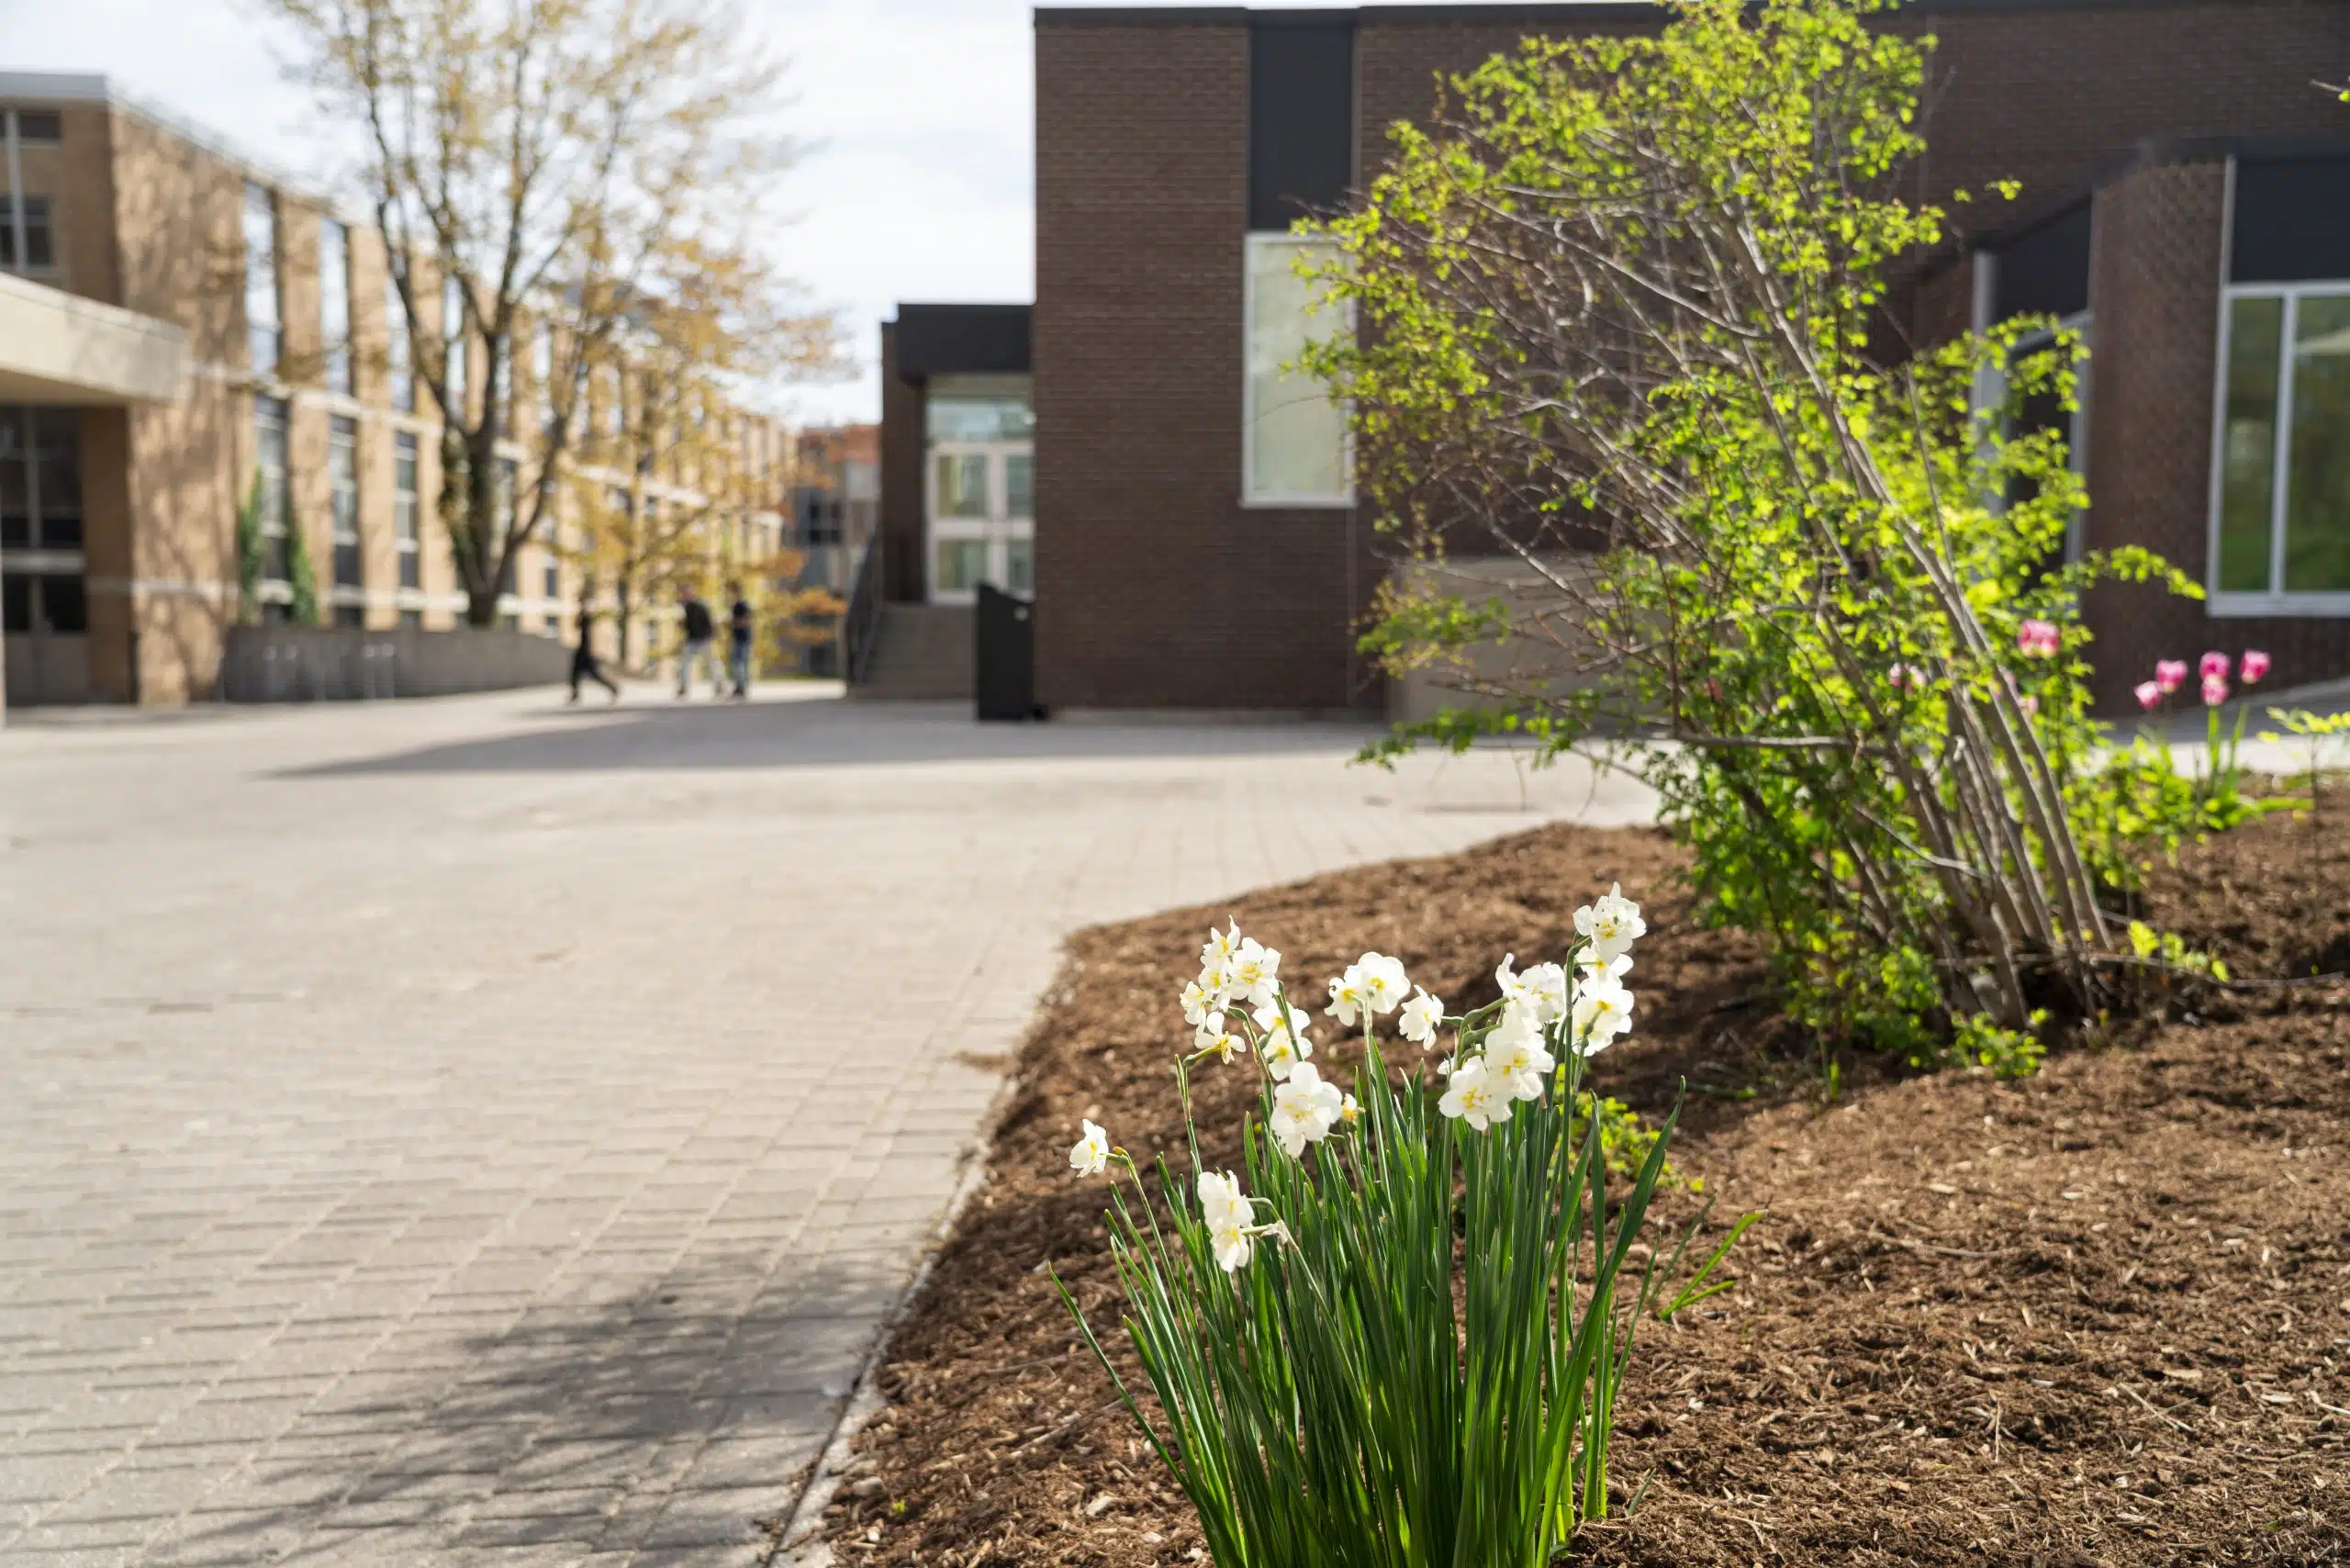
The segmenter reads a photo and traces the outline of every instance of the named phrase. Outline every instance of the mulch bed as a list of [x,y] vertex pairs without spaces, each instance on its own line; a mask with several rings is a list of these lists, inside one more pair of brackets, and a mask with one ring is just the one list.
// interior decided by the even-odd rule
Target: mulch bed
[[[1579,1536],[1574,1561],[1617,1565],[2001,1562],[2046,1566],[2350,1562],[2350,989],[2312,985],[2199,999],[2053,1057],[2039,1077],[2015,1084],[1846,1060],[1831,1102],[1817,1059],[1754,1000],[1761,979],[1751,946],[1693,923],[1676,848],[1658,832],[1554,828],[1443,858],[1369,868],[1080,935],[1023,1055],[990,1170],[898,1338],[880,1383],[890,1406],[859,1437],[856,1482],[827,1514],[828,1540],[843,1563],[1142,1566],[1204,1561],[1191,1508],[1142,1448],[1044,1274],[1050,1259],[1108,1341],[1122,1344],[1095,1185],[1071,1177],[1064,1157],[1084,1115],[1137,1153],[1180,1146],[1169,1058],[1188,1039],[1174,1000],[1211,918],[1227,915],[1282,952],[1284,975],[1316,983],[1368,947],[1393,954],[1452,1005],[1490,999],[1494,962],[1561,952],[1573,909],[1617,879],[1647,907],[1637,1033],[1600,1059],[1599,1087],[1654,1114],[1693,1084],[1674,1162],[1716,1198],[1714,1228],[1748,1208],[1765,1213],[1732,1258],[1739,1286],[1674,1327],[1644,1326],[1622,1415],[1615,1473],[1627,1489],[1649,1483],[1640,1509]],[[2154,921],[2227,958],[2239,979],[2340,970],[2350,955],[2350,839],[2317,865],[2307,822],[2277,816],[2202,846],[2155,877],[2146,904]],[[1221,1068],[1203,1073],[1198,1121],[1231,1144],[1251,1080]]]

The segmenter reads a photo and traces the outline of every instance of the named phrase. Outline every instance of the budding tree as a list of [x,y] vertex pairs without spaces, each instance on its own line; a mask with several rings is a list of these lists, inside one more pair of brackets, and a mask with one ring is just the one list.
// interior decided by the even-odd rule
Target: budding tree
[[[296,72],[360,137],[355,179],[375,211],[416,368],[444,419],[444,518],[471,623],[490,624],[520,551],[553,524],[589,366],[614,354],[632,320],[699,263],[733,267],[780,291],[748,226],[794,158],[794,143],[770,129],[779,69],[747,36],[733,8],[678,0],[269,0],[297,39]],[[548,333],[547,369],[538,418],[515,418],[513,352],[525,327]],[[502,504],[498,451],[509,441],[526,451],[521,494]],[[738,377],[759,380],[804,368],[790,360],[736,364]],[[805,338],[829,340],[829,325],[811,315]]]
[[[1308,351],[1350,405],[1367,495],[1423,563],[1394,580],[1370,643],[1393,667],[1432,664],[1490,707],[1460,709],[1419,734],[1460,744],[1496,725],[1532,731],[1555,748],[1635,732],[1678,743],[1636,754],[1691,846],[1708,914],[1762,935],[1801,1012],[1895,1043],[2029,1027],[2044,1008],[2084,1014],[2106,1003],[2123,967],[2080,823],[2090,782],[2075,765],[2091,747],[2076,592],[2095,572],[2186,584],[2142,551],[2057,569],[2065,524],[2086,499],[2057,434],[1983,416],[1975,389],[1996,381],[2072,406],[2073,341],[2033,353],[2020,326],[1893,364],[1874,353],[1894,270],[1941,240],[1941,213],[1897,198],[1896,174],[1916,155],[1921,46],[1866,25],[1881,0],[1679,0],[1661,38],[1528,44],[1461,79],[1429,123],[1396,129],[1392,164],[1359,211],[1326,225],[1343,257],[1322,276],[1360,312],[1365,331]],[[1446,588],[1443,557],[1466,550],[1505,561],[1512,594]],[[1497,636],[1528,656],[1480,663],[1469,650]]]

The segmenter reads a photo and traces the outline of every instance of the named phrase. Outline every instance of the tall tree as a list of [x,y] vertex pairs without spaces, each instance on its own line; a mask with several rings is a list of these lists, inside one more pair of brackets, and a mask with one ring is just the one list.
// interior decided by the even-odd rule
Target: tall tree
[[[357,172],[382,230],[420,380],[429,386],[444,421],[444,518],[471,623],[489,625],[521,550],[553,522],[589,366],[613,354],[634,317],[698,264],[722,265],[782,293],[746,224],[795,159],[795,143],[771,129],[779,69],[747,35],[733,7],[682,0],[268,0],[297,39],[296,74],[361,133]],[[549,334],[541,418],[514,419],[514,344],[526,326]],[[498,458],[508,441],[525,450],[524,495],[504,505]],[[740,364],[734,374],[752,381],[791,371],[790,364]],[[810,316],[804,338],[829,340],[829,323]]]

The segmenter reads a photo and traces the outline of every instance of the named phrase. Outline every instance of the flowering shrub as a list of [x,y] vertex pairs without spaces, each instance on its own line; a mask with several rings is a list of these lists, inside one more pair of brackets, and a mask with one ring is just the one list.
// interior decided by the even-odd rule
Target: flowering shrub
[[[1677,1112],[1654,1132],[1627,1190],[1612,1193],[1599,1105],[1583,1088],[1590,1058],[1631,1027],[1637,1000],[1625,983],[1643,926],[1637,904],[1614,891],[1576,914],[1577,940],[1564,961],[1498,968],[1499,1001],[1459,1014],[1410,981],[1398,960],[1368,953],[1328,983],[1325,1017],[1361,1039],[1350,1092],[1323,1075],[1309,1020],[1284,991],[1278,953],[1231,929],[1212,933],[1181,1002],[1193,1048],[1178,1065],[1192,1177],[1186,1183],[1159,1158],[1155,1183],[1090,1120],[1069,1156],[1080,1173],[1116,1173],[1108,1221],[1130,1337],[1164,1416],[1163,1430],[1140,1406],[1064,1288],[1062,1295],[1154,1450],[1196,1506],[1213,1560],[1223,1568],[1541,1567],[1582,1521],[1607,1512],[1613,1417],[1639,1317],[1654,1305],[1665,1317],[1728,1286],[1709,1280],[1747,1219],[1659,1306],[1689,1242],[1623,1276],[1662,1173]],[[1189,1070],[1247,1058],[1259,1076],[1259,1108],[1243,1126],[1244,1170],[1217,1170],[1203,1158],[1190,1113]]]
[[[1365,644],[1393,669],[1425,668],[1473,701],[1371,749],[1374,761],[1422,743],[1464,747],[1497,730],[1533,739],[1541,757],[1627,736],[1666,741],[1620,757],[1659,790],[1707,919],[1756,934],[1797,1022],[1909,1054],[1951,1043],[1967,1017],[2023,1032],[2042,1007],[2087,1018],[2111,1005],[2127,965],[2076,820],[2079,761],[2095,751],[2078,595],[2099,577],[2200,589],[2142,549],[2053,566],[2087,497],[2057,430],[2026,416],[2032,407],[2073,408],[2082,342],[2052,321],[2013,320],[1892,364],[1872,352],[1893,272],[1946,241],[1943,212],[1902,199],[1922,142],[1925,44],[1877,22],[1886,0],[1673,0],[1656,36],[1528,42],[1456,79],[1432,118],[1393,129],[1390,162],[1358,208],[1318,226],[1337,250],[1314,274],[1365,322],[1302,356],[1349,408],[1363,493],[1377,525],[1430,562],[1472,548],[1514,560],[1529,587],[1480,607],[1443,591],[1440,573],[1399,576]],[[1529,648],[1526,662],[1473,656],[1466,643]]]

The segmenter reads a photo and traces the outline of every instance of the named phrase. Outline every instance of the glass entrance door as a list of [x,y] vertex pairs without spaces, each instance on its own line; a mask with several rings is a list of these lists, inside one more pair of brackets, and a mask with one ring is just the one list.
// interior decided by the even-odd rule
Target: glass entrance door
[[938,442],[932,443],[926,486],[926,510],[929,550],[928,595],[931,603],[971,604],[981,582],[1021,595],[1033,593],[1034,476],[1033,443],[1026,442]]

